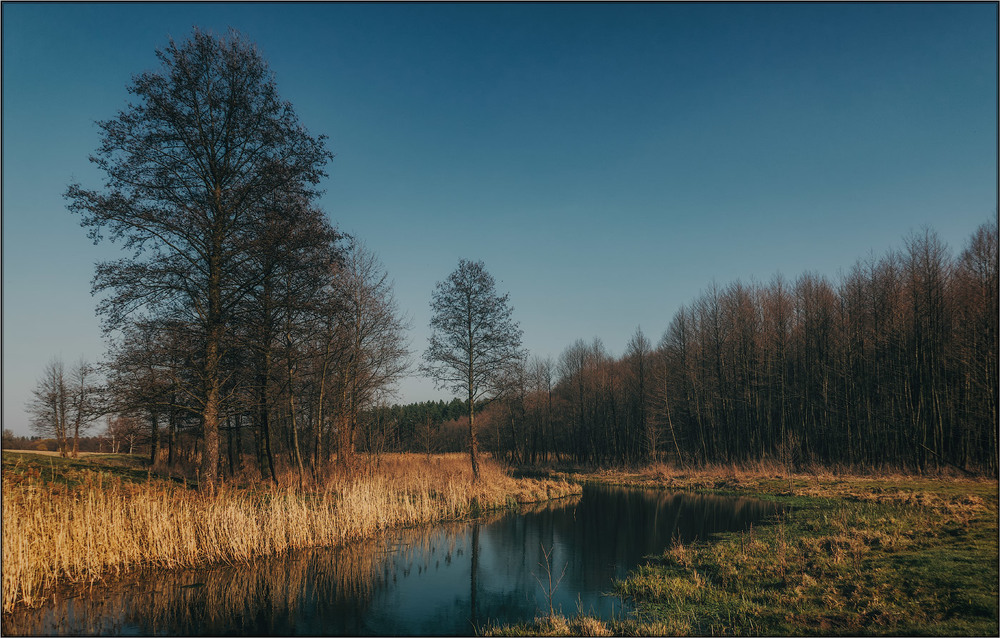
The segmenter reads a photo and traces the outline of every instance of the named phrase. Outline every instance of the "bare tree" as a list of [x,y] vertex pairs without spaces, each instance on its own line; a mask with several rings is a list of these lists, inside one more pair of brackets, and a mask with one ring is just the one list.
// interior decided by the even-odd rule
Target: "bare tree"
[[483,263],[461,259],[457,268],[445,281],[438,282],[432,296],[431,334],[421,371],[434,379],[437,386],[466,395],[469,409],[469,448],[473,475],[478,481],[479,473],[478,446],[476,433],[475,412],[477,402],[493,400],[500,391],[511,367],[522,359],[521,344],[522,331],[512,318],[513,310],[509,303],[509,294],[498,295],[493,277],[487,272]]
[[[87,430],[104,411],[100,399],[102,389],[97,382],[96,368],[84,359],[79,360],[67,373],[62,359],[54,358],[46,366],[33,391],[33,395],[27,406],[33,429],[40,434],[56,438],[59,453],[63,456],[78,456],[80,432]],[[71,434],[73,438],[72,449],[69,444]]]
[[135,446],[143,438],[143,426],[140,420],[131,416],[109,416],[107,417],[106,436],[111,439],[111,449],[112,453],[118,453],[123,443],[128,444],[127,454],[133,454]]
[[215,485],[219,455],[219,423],[223,419],[224,361],[233,314],[260,272],[247,266],[257,221],[272,209],[276,199],[312,199],[324,165],[331,156],[321,138],[313,138],[302,128],[290,104],[280,101],[269,67],[253,45],[234,32],[221,39],[196,30],[190,39],[180,44],[173,41],[157,54],[163,68],[135,76],[129,90],[135,99],[116,118],[99,123],[103,142],[92,160],[108,177],[103,191],[86,190],[76,183],[68,188],[67,198],[96,243],[105,233],[134,253],[129,258],[98,264],[94,292],[111,292],[99,308],[110,331],[116,329],[136,313],[181,315],[187,318],[202,352],[197,361],[201,388],[198,395],[204,440],[201,476],[209,490]]
[[653,420],[648,415],[649,396],[651,387],[650,378],[652,346],[642,331],[641,327],[637,327],[635,332],[627,344],[626,358],[630,364],[630,375],[633,410],[634,432],[630,432],[631,438],[641,441],[640,446],[633,443],[630,456],[635,456],[636,447],[643,449],[643,456],[651,462],[657,459],[657,445],[658,433]]
[[438,429],[433,422],[429,413],[415,425],[414,433],[414,437],[420,448],[424,451],[427,458],[429,461],[431,453],[435,447],[435,435]]
[[70,393],[67,383],[64,362],[58,358],[54,358],[47,363],[32,392],[32,396],[27,405],[32,429],[41,435],[55,437],[61,457],[67,456],[67,426],[70,416]]
[[407,323],[398,310],[389,278],[378,258],[360,241],[354,240],[348,252],[337,282],[340,313],[339,328],[341,349],[338,364],[340,375],[340,409],[338,457],[340,463],[347,465],[354,453],[358,431],[360,413],[374,407],[380,394],[397,381],[408,367],[408,352],[405,334]]
[[540,454],[548,461],[548,454],[556,451],[554,426],[552,421],[553,413],[552,405],[553,395],[554,371],[555,365],[550,357],[544,358],[533,356],[529,365],[529,380],[531,387],[533,421],[531,451],[530,461],[533,465]]
[[81,431],[86,431],[104,411],[100,400],[102,389],[98,382],[96,368],[84,359],[80,359],[72,368],[69,375],[69,406],[73,436],[72,456],[77,458],[79,451],[79,439]]

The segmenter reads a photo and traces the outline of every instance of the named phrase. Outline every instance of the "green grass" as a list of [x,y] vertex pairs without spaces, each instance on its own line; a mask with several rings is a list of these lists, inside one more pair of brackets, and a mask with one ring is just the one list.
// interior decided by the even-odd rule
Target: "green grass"
[[2,454],[2,474],[15,483],[27,482],[50,483],[67,487],[78,487],[96,472],[128,482],[138,483],[157,478],[156,474],[150,474],[146,457],[124,454],[89,454],[76,458],[64,458],[57,455],[46,455],[28,452],[14,452],[4,450]]
[[[738,477],[718,485],[718,478],[686,477],[703,490],[761,496],[790,506],[778,521],[743,532],[722,534],[708,542],[673,546],[614,585],[614,594],[630,599],[638,609],[634,618],[602,623],[594,619],[545,619],[520,626],[493,628],[490,633],[530,633],[538,635],[634,634],[737,635],[998,635],[998,543],[997,482],[897,477],[885,480],[868,477]],[[629,477],[626,483],[650,485],[657,481],[648,477]],[[685,478],[671,477],[675,487]]]

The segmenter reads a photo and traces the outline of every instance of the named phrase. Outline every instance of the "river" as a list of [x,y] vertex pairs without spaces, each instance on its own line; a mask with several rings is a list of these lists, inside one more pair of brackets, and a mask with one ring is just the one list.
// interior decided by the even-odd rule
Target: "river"
[[62,593],[44,607],[3,617],[3,633],[10,635],[36,634],[211,635],[471,635],[487,623],[522,622],[548,612],[550,592],[553,608],[569,616],[581,611],[606,619],[629,612],[628,604],[608,594],[614,583],[648,556],[661,554],[674,540],[708,539],[715,532],[742,530],[777,512],[775,504],[753,499],[588,485],[582,495],[478,519],[397,531],[375,539],[338,548],[315,549],[257,561],[253,564],[184,570],[140,570],[108,583]]

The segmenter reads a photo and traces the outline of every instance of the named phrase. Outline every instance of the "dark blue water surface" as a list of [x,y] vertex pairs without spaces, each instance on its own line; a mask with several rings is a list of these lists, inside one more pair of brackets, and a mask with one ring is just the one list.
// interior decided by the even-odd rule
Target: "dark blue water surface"
[[553,607],[569,615],[582,611],[606,618],[629,612],[620,599],[607,595],[615,578],[622,578],[646,556],[659,554],[675,540],[705,539],[715,532],[741,530],[777,512],[775,504],[749,499],[609,487],[587,486],[581,496],[550,502],[503,515],[395,532],[376,539],[339,548],[303,551],[246,565],[192,570],[145,570],[108,584],[58,597],[45,607],[4,617],[3,634],[280,635],[471,635],[486,624],[525,621],[548,612],[548,570],[552,572]]

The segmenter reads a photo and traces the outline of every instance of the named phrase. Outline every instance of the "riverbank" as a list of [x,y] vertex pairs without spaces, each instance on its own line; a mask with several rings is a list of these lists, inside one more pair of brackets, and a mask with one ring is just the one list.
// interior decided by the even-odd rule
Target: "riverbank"
[[581,485],[561,479],[514,479],[486,458],[482,464],[480,481],[474,483],[465,455],[384,455],[375,469],[349,479],[333,479],[314,489],[222,486],[212,497],[197,491],[185,482],[156,476],[112,456],[69,459],[3,452],[3,612],[10,612],[17,605],[36,605],[45,599],[59,583],[98,580],[139,566],[186,567],[217,562],[239,562],[296,549],[336,545],[374,535],[383,530],[465,517],[471,514],[580,493]]
[[777,521],[742,532],[723,534],[705,543],[677,544],[615,584],[613,594],[632,600],[638,612],[633,616],[608,622],[583,616],[544,618],[522,625],[490,628],[493,635],[804,635],[809,634],[998,635],[998,482],[951,478],[847,476],[828,473],[795,475],[771,470],[754,472],[723,468],[702,472],[682,472],[662,465],[639,472],[607,472],[566,475],[570,478],[613,484],[738,494],[773,500],[789,507]]

